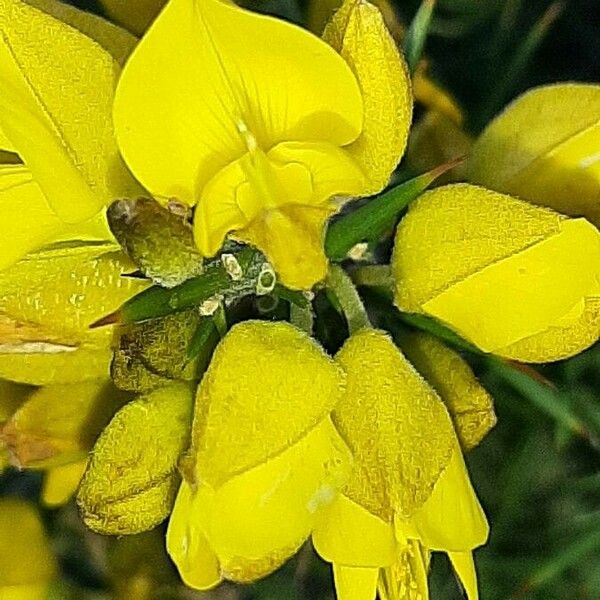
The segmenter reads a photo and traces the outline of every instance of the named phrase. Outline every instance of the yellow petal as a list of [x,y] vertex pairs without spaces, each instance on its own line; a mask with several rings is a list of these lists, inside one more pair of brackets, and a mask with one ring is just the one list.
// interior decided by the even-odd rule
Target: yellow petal
[[300,28],[273,18],[248,12],[221,0],[172,0],[154,23],[134,52],[120,80],[115,105],[115,122],[120,148],[131,170],[151,192],[161,197],[176,197],[185,202],[195,203],[202,188],[218,171],[247,152],[250,140],[255,140],[265,152],[281,141],[327,141],[339,146],[349,143],[359,135],[362,124],[362,102],[355,78],[341,57],[323,42]]
[[2,427],[0,435],[11,454],[11,463],[20,468],[38,468],[58,466],[82,459],[91,448],[97,436],[126,398],[124,394],[115,388],[108,379],[101,379],[66,385],[50,385],[37,389]]
[[323,36],[345,59],[356,76],[362,92],[364,105],[364,123],[361,136],[347,149],[362,167],[370,181],[363,191],[363,195],[378,193],[386,186],[405,149],[412,117],[412,97],[409,74],[406,64],[385,24],[383,17],[378,8],[366,1],[346,0],[327,27]]
[[[584,219],[568,220],[549,210],[534,207],[513,198],[468,185],[454,185],[439,188],[422,196],[398,228],[393,263],[397,286],[395,301],[402,310],[425,313],[438,318],[484,350],[519,359],[517,342],[540,334],[555,345],[536,356],[530,351],[526,354],[529,360],[564,358],[585,348],[599,337],[596,300],[600,295],[600,233]],[[551,333],[554,328],[571,335],[561,340]],[[530,338],[528,348],[536,348]]]
[[166,0],[127,0],[127,3],[122,0],[100,0],[100,3],[104,8],[109,17],[113,19],[134,33],[141,35],[166,3]]
[[393,527],[342,494],[338,494],[334,502],[323,509],[318,519],[312,538],[315,549],[323,559],[340,565],[366,567],[377,567],[391,564],[395,558],[396,545]]
[[[0,598],[6,585],[10,591],[13,586],[17,588],[29,586],[35,587],[47,585],[55,576],[57,571],[57,564],[37,511],[34,505],[22,500],[7,498],[0,498]],[[15,592],[14,598],[19,597]],[[21,598],[30,598],[22,595]]]
[[321,347],[304,333],[289,324],[247,321],[233,327],[216,349],[211,363],[201,382],[197,395],[193,434],[193,447],[201,480],[217,486],[237,475],[270,459],[293,445],[326,416],[341,398],[344,382],[343,372],[325,353]]
[[[92,13],[78,9],[59,0],[23,0],[28,4],[48,14],[79,31],[96,42],[111,54],[111,55],[119,64],[123,64],[137,43],[136,37],[127,31]],[[131,0],[126,5],[132,5]]]
[[18,0],[0,0],[0,79],[3,91],[0,101],[0,126],[30,169],[52,208],[62,220],[74,223],[88,219],[113,198],[135,192],[138,188],[120,161],[113,135],[110,117],[114,89],[119,69],[113,58],[99,45],[75,29]]
[[30,170],[23,165],[0,165],[0,222],[6,225],[0,244],[0,270],[12,265],[29,251],[36,249],[45,243],[68,237],[77,237],[83,240],[90,239],[105,240],[111,237],[104,217],[100,215],[76,226],[70,226],[59,219],[48,203],[38,184],[34,181]]
[[372,513],[390,523],[395,512],[408,516],[420,507],[430,495],[436,481],[450,460],[454,441],[454,434],[449,416],[441,400],[408,362],[386,334],[380,331],[362,329],[349,339],[335,358],[347,373],[347,393],[333,413],[335,423],[354,455],[355,467],[350,482],[343,490],[346,495]]
[[375,600],[377,589],[377,583],[379,575],[379,569],[366,567],[349,567],[341,565],[334,565],[334,581],[337,600]]
[[472,554],[471,552],[448,552],[448,556],[455,571],[458,576],[463,587],[467,595],[468,600],[478,600],[478,594],[477,579],[475,567]]
[[490,123],[474,146],[469,164],[469,179],[498,191],[512,194],[570,215],[585,216],[597,225],[600,224],[600,160],[598,139],[600,135],[600,85],[569,83],[540,87],[529,91],[518,98]]
[[60,506],[68,502],[75,493],[78,487],[87,465],[87,459],[63,465],[49,469],[45,476],[41,497],[44,505],[51,508]]
[[126,300],[147,286],[146,282],[121,276],[134,269],[132,265],[112,243],[62,242],[29,255],[11,267],[0,272],[0,377],[38,385],[54,382],[70,382],[107,375],[111,355],[112,327],[89,331],[89,324],[117,309]]
[[473,490],[459,446],[455,443],[451,460],[437,481],[430,496],[424,504],[408,519],[397,516],[395,522],[397,534],[400,538],[417,539],[428,549],[459,552],[468,551],[487,542],[489,530],[486,518]]
[[118,412],[101,434],[93,449],[89,465],[81,484],[77,498],[85,522],[92,530],[105,534],[131,534],[148,530],[160,523],[170,512],[178,486],[177,462],[188,443],[192,404],[192,391],[187,384],[174,383],[138,397]]
[[288,205],[281,208],[267,211],[249,225],[235,234],[236,238],[257,247],[265,253],[283,284],[292,289],[309,290],[326,276],[328,263],[323,247],[323,233],[325,222],[335,210],[328,207],[314,207],[295,205]]
[[347,479],[351,457],[349,452],[330,420],[326,418],[303,438],[277,457],[230,480],[214,492],[210,492],[211,500],[206,503],[206,534],[219,559],[223,576],[227,579],[242,582],[250,582],[271,573],[293,555],[309,536],[321,508],[332,501],[337,491]]
[[214,551],[208,541],[204,532],[204,510],[201,503],[205,497],[195,493],[190,484],[183,480],[180,487],[169,522],[166,539],[167,551],[175,564],[182,579],[187,586],[200,590],[207,590],[219,584],[222,579],[218,560]]
[[459,354],[446,346],[433,336],[422,333],[415,333],[404,338],[401,345],[403,352],[420,373],[436,390],[446,405],[453,420],[455,428],[463,449],[468,450],[476,446],[496,423],[492,398],[478,381],[470,367]]

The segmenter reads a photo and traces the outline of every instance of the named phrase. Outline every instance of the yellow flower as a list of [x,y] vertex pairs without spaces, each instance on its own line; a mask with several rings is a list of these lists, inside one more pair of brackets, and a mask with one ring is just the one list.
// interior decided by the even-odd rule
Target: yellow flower
[[47,597],[49,586],[57,572],[57,564],[39,516],[34,506],[22,500],[6,498],[1,498],[0,503],[0,597],[4,600],[43,600]]
[[378,589],[382,600],[428,599],[427,575],[431,551],[446,551],[471,600],[477,599],[476,580],[471,551],[486,541],[488,532],[487,522],[470,483],[459,445],[448,414],[440,398],[418,374],[384,332],[362,329],[348,340],[336,358],[347,373],[347,392],[333,412],[333,422],[353,453],[354,463],[349,481],[333,503],[322,510],[313,535],[313,543],[321,556],[333,564],[338,600],[374,600]]
[[573,216],[585,216],[596,226],[600,225],[600,106],[600,85],[566,83],[535,88],[520,96],[488,125],[475,144],[470,158],[468,175],[469,181],[543,205]]
[[29,251],[56,239],[109,239],[110,235],[101,208],[117,197],[138,193],[140,188],[129,174],[119,157],[111,122],[112,101],[120,67],[115,59],[123,60],[135,42],[133,37],[98,18],[49,0],[36,0],[37,9],[19,0],[0,0],[0,150],[14,155],[10,164],[0,164],[0,222],[6,225],[0,243],[0,269],[12,264]]
[[293,554],[309,536],[320,508],[331,501],[346,477],[350,458],[347,448],[331,422],[330,412],[341,398],[344,388],[344,373],[308,335],[288,324],[247,321],[232,328],[219,345],[198,389],[190,452],[183,465],[184,476],[170,521],[167,537],[167,548],[186,584],[197,589],[208,589],[224,579],[242,582],[255,580],[273,571]]
[[263,249],[286,285],[298,289],[309,288],[325,276],[327,264],[322,245],[324,224],[346,198],[378,192],[386,184],[405,147],[412,105],[406,68],[378,10],[366,2],[346,1],[325,35],[331,46],[301,28],[267,16],[250,13],[222,0],[171,0],[140,42],[122,74],[115,99],[114,116],[118,144],[131,171],[157,199],[175,198],[196,207],[194,223],[196,244],[206,257],[216,254],[228,234]]
[[576,354],[596,342],[600,335],[600,232],[584,218],[570,219],[550,210],[530,205],[515,198],[466,184],[457,184],[438,188],[426,193],[417,200],[397,229],[393,262],[396,284],[395,301],[400,310],[428,315],[438,319],[484,351],[527,362],[544,362],[562,359]]

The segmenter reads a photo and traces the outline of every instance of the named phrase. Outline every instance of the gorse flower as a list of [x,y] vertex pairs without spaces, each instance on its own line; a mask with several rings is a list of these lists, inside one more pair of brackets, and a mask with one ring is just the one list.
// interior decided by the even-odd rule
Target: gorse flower
[[[470,600],[478,599],[472,551],[487,541],[488,524],[468,477],[462,453],[476,446],[495,423],[492,401],[462,357],[432,336],[406,330],[405,322],[425,322],[471,350],[529,362],[557,360],[577,354],[600,336],[600,234],[564,196],[584,170],[586,185],[598,178],[589,142],[596,129],[597,85],[572,88],[590,109],[581,118],[573,113],[551,135],[539,124],[519,162],[496,150],[523,146],[515,131],[538,102],[545,115],[563,96],[564,88],[538,91],[518,102],[475,142],[467,175],[500,191],[464,184],[439,187],[418,197],[396,229],[391,264],[372,285],[389,288],[379,299],[392,336],[372,326],[352,279],[366,270],[329,265],[323,242],[328,221],[349,199],[377,194],[386,187],[406,147],[414,100],[407,68],[379,9],[364,0],[339,1],[320,38],[290,23],[245,10],[226,0],[170,0],[139,42],[124,30],[51,0],[0,0],[0,222],[8,224],[0,248],[0,464],[48,471],[42,499],[51,506],[66,501],[79,485],[77,500],[86,525],[105,535],[133,534],[149,530],[170,516],[166,546],[185,584],[207,590],[223,581],[250,582],[272,573],[311,538],[318,553],[332,565],[338,600],[426,600],[431,552],[445,552]],[[472,146],[459,127],[462,116],[456,105],[425,77],[422,62],[414,77],[417,96],[435,112],[424,123],[421,144],[441,134],[441,154]],[[419,177],[356,209],[377,232],[351,242],[331,260],[342,260],[353,242],[368,240],[364,257],[423,186]],[[570,176],[558,199],[546,199],[556,163]],[[504,194],[504,190],[574,213],[572,219]],[[582,201],[586,214],[594,216],[592,185]],[[347,321],[331,333],[326,310]],[[38,591],[44,588],[55,567],[51,561]],[[25,507],[8,508],[32,523]],[[0,502],[0,530],[9,522]],[[279,322],[253,320],[260,311]],[[341,347],[333,359],[323,349]]]
[[308,289],[325,276],[326,260],[322,245],[324,224],[346,198],[378,192],[387,182],[404,149],[411,115],[411,99],[406,69],[378,11],[365,2],[347,1],[325,34],[332,46],[299,28],[273,18],[252,13],[220,0],[172,0],[137,46],[119,81],[114,110],[116,134],[121,151],[132,172],[154,196],[165,201],[171,198],[196,206],[194,225],[196,243],[204,256],[214,256],[229,233],[266,253],[283,282],[291,288]]
[[324,509],[313,536],[316,550],[333,565],[339,600],[374,600],[378,588],[381,598],[388,600],[407,598],[415,600],[428,598],[427,576],[430,551],[446,551],[471,600],[478,597],[471,550],[487,541],[487,522],[469,481],[459,445],[446,408],[435,392],[419,375],[403,356],[387,335],[380,331],[364,329],[350,337],[336,358],[347,373],[347,391],[332,415],[333,422],[352,452],[354,462],[350,478],[334,501]]
[[329,500],[345,478],[350,460],[349,451],[331,423],[330,412],[344,392],[344,373],[307,335],[286,323],[246,322],[234,326],[216,349],[211,364],[198,389],[190,452],[184,467],[184,477],[169,524],[167,547],[185,582],[192,587],[203,589],[212,587],[224,579],[245,582],[252,581],[273,571],[290,557],[310,535],[319,506]]
[[600,232],[585,219],[569,219],[550,210],[534,206],[514,198],[467,184],[457,184],[438,188],[424,194],[413,206],[397,230],[392,264],[396,281],[395,302],[401,310],[429,315],[440,320],[485,351],[527,362],[547,362],[572,356],[593,344],[600,335]]

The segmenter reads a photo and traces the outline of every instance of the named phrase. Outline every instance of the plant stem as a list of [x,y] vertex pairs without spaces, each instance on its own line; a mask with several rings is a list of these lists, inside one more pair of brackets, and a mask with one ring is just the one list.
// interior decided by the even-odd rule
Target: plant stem
[[335,295],[339,303],[346,318],[350,334],[353,334],[362,328],[371,326],[365,307],[352,281],[346,272],[339,266],[335,265],[331,265],[327,277],[326,284]]

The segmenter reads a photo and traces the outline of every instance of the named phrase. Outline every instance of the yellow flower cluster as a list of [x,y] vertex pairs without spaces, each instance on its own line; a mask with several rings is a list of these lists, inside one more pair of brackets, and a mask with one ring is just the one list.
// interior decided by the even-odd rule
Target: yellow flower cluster
[[[311,534],[320,556],[333,563],[338,597],[342,600],[371,600],[377,589],[391,599],[404,597],[403,589],[414,589],[421,599],[427,597],[427,572],[431,550],[447,551],[471,599],[477,597],[471,550],[487,541],[487,522],[471,486],[450,416],[441,398],[417,372],[385,333],[365,328],[352,335],[333,361],[304,333],[289,324],[248,321],[234,326],[220,343],[197,392],[190,457],[170,521],[166,546],[187,585],[201,589],[210,588],[224,579],[247,583],[270,573],[290,557]],[[478,409],[491,411],[489,399],[478,385],[472,386],[471,400],[485,399]],[[463,367],[465,383],[472,375],[464,363]]]
[[[194,207],[193,236],[201,256],[214,257],[229,237],[262,250],[285,287],[307,291],[324,280],[329,265],[322,245],[326,223],[348,200],[384,190],[404,151],[412,116],[412,91],[406,65],[378,9],[365,0],[345,0],[326,27],[322,39],[281,20],[249,12],[223,0],[170,0],[140,41],[122,29],[52,0],[0,0],[0,277],[0,463],[47,470],[45,500],[49,505],[63,502],[73,493],[86,469],[78,498],[87,525],[106,534],[146,531],[171,514],[166,545],[186,584],[204,590],[224,580],[250,582],[275,570],[311,536],[317,551],[333,565],[339,600],[427,599],[427,575],[431,551],[446,551],[470,599],[478,598],[472,551],[487,540],[487,522],[468,478],[461,451],[475,446],[495,423],[491,401],[461,357],[426,335],[401,340],[402,352],[383,331],[365,328],[353,333],[333,359],[312,338],[289,324],[250,321],[234,326],[221,340],[195,395],[192,384],[177,382],[143,394],[109,417],[128,400],[108,380],[114,328],[89,330],[89,325],[146,287],[148,282],[123,276],[134,269],[108,231],[104,208],[115,199],[148,195],[165,204],[174,199]],[[600,233],[582,214],[597,224],[600,173],[594,142],[599,120],[598,86],[557,86],[531,92],[506,110],[476,141],[466,170],[470,182],[439,187],[420,196],[397,228],[392,265],[395,303],[400,310],[435,318],[484,351],[529,363],[569,358],[597,341],[600,335]],[[574,93],[584,101],[550,132],[547,118]],[[7,526],[6,510],[27,513],[28,507],[0,505],[0,529]],[[572,189],[585,191],[572,202]]]

